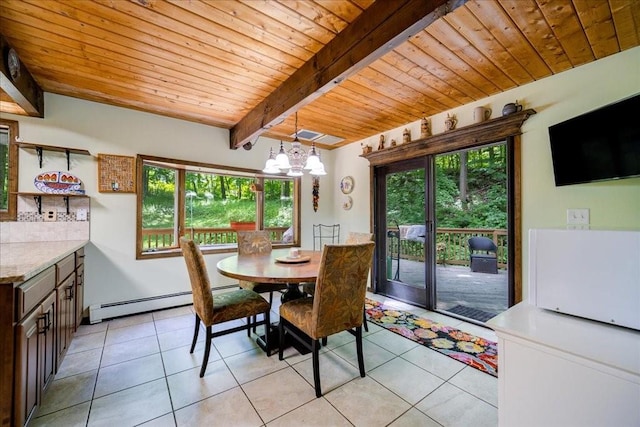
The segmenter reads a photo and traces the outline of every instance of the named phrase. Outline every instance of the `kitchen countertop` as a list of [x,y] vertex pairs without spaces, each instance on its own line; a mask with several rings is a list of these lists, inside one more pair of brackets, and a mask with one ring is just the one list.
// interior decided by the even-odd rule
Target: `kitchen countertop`
[[88,244],[88,240],[71,240],[65,241],[28,242],[22,243],[8,243],[0,244],[0,284],[10,284],[22,282],[34,276],[72,253]]

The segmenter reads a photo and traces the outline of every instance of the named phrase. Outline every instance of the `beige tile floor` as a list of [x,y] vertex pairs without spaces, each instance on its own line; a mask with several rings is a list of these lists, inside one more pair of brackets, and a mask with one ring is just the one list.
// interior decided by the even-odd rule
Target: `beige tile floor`
[[[192,307],[181,307],[82,326],[78,331],[53,383],[45,393],[41,407],[30,425],[35,426],[193,426],[205,425],[228,426],[471,426],[497,426],[497,379],[370,323],[364,342],[366,377],[362,379],[358,374],[354,339],[348,332],[332,336],[319,358],[323,397],[315,398],[310,354],[302,356],[294,349],[287,349],[284,361],[279,361],[277,354],[269,358],[244,331],[214,339],[208,367],[204,378],[198,378],[204,343],[199,343],[193,355],[188,354],[194,318]],[[490,330],[375,295],[367,296],[495,341],[495,334]],[[274,301],[273,318],[277,319],[278,303]]]

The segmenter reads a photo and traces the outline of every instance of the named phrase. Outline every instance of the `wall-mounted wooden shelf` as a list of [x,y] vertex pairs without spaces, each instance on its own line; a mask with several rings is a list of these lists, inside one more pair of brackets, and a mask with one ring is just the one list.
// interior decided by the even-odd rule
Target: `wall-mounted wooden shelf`
[[454,151],[461,148],[487,144],[504,140],[508,137],[521,134],[521,124],[532,115],[537,113],[532,108],[523,111],[485,121],[481,123],[474,124],[413,141],[393,147],[375,151],[360,156],[369,160],[371,166],[375,166],[442,152],[445,147],[449,151]]
[[24,192],[13,192],[10,194],[15,194],[19,196],[32,196],[36,204],[38,210],[38,214],[42,214],[42,197],[62,197],[65,202],[67,215],[70,213],[69,208],[69,198],[88,198],[89,196],[82,194],[52,194],[46,193]]
[[61,152],[66,153],[67,161],[67,170],[70,170],[70,154],[89,155],[91,154],[88,150],[46,145],[24,142],[19,142],[18,144],[19,148],[35,150],[38,156],[39,162],[39,167],[42,168],[42,163],[43,151]]

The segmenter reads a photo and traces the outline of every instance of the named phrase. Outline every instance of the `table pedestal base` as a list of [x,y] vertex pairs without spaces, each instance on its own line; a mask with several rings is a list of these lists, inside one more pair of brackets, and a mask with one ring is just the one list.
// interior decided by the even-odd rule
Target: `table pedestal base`
[[[278,324],[272,324],[269,328],[269,339],[270,349],[267,349],[264,335],[259,336],[256,341],[260,348],[269,355],[275,354],[279,349],[282,344],[284,349],[292,346],[302,355],[310,353],[310,350],[289,335],[285,333],[285,343],[279,343],[279,333]],[[311,344],[311,339],[309,339],[307,343]]]
[[305,297],[307,295],[301,291],[298,283],[287,283],[287,290],[282,293],[281,300],[282,303],[293,300]]

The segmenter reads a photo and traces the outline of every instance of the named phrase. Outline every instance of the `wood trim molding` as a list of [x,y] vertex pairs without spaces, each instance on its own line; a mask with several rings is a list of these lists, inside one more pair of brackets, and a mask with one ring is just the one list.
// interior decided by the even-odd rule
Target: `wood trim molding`
[[384,149],[360,155],[369,161],[371,166],[377,166],[418,157],[482,145],[504,140],[508,137],[520,135],[522,123],[532,115],[537,113],[532,108],[506,116],[500,117],[475,124],[448,131],[422,139],[416,140],[394,147]]
[[19,170],[19,146],[15,139],[19,137],[19,121],[0,119],[0,127],[7,128],[9,133],[8,156],[8,189],[7,187],[8,195],[7,200],[8,204],[7,209],[0,211],[0,221],[16,221],[17,217],[17,198]]

